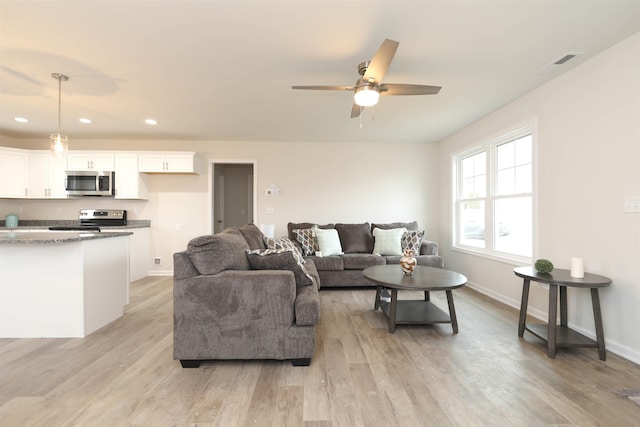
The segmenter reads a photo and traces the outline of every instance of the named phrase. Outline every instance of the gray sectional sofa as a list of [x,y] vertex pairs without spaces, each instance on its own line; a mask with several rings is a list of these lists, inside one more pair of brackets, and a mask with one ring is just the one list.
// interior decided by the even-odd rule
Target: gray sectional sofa
[[[369,286],[375,286],[363,276],[362,270],[370,266],[390,264],[399,264],[401,255],[379,255],[375,253],[376,244],[374,234],[374,229],[390,230],[404,228],[409,231],[420,231],[417,222],[400,222],[380,224],[373,223],[347,224],[342,223],[319,225],[307,222],[299,223],[287,223],[288,238],[303,249],[298,237],[300,233],[295,230],[309,229],[316,227],[325,230],[336,229],[344,254],[327,256],[306,255],[305,259],[313,261],[318,273],[323,288],[336,287]],[[437,243],[427,240],[422,235],[416,257],[418,265],[444,268],[444,259],[438,255],[438,248]]]
[[179,359],[184,368],[197,368],[202,360],[231,359],[266,359],[291,360],[294,365],[308,365],[315,350],[315,327],[320,317],[319,279],[313,261],[307,261],[302,270],[290,252],[267,251],[262,232],[254,224],[237,228],[230,228],[218,234],[202,236],[192,239],[185,251],[174,254],[174,359]]

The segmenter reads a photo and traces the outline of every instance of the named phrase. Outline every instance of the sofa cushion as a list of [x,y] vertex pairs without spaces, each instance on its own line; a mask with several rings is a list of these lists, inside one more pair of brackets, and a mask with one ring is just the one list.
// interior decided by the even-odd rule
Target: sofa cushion
[[296,241],[296,237],[292,230],[299,229],[307,229],[315,227],[318,227],[322,229],[330,229],[334,228],[334,224],[330,224],[320,225],[316,224],[307,222],[299,223],[295,223],[289,222],[287,226],[288,234],[288,238],[292,240],[292,241]]
[[309,256],[314,255],[318,248],[315,236],[315,228],[308,228],[306,229],[296,229],[292,230],[296,240],[301,245],[303,254],[305,256]]
[[374,241],[371,232],[370,223],[356,224],[342,224],[338,223],[334,225],[339,235],[342,247],[343,253],[373,253]]
[[261,230],[254,224],[246,224],[238,229],[242,235],[245,239],[251,250],[262,249],[267,249],[263,239],[265,237]]
[[308,259],[312,259],[318,271],[329,271],[327,270],[336,271],[340,271],[344,270],[343,256],[336,256],[322,257],[312,256]]
[[333,229],[326,229],[314,228],[315,235],[318,249],[322,254],[322,256],[342,255],[344,253],[342,248],[340,239],[337,230]]
[[424,230],[407,230],[403,235],[401,239],[401,247],[403,251],[408,250],[413,251],[413,255],[418,255],[420,252],[420,248],[424,234]]
[[308,286],[313,283],[312,278],[306,270],[303,265],[298,263],[293,252],[289,249],[266,249],[262,250],[246,251],[248,261],[252,270],[288,270],[294,273],[296,283],[296,287]]
[[369,267],[379,265],[385,265],[386,261],[384,257],[374,254],[370,254],[359,253],[355,254],[346,254],[342,257],[345,270],[362,270]]
[[291,249],[293,252],[296,259],[299,263],[304,264],[305,262],[303,256],[302,251],[299,246],[295,245],[289,238],[283,236],[283,237],[277,239],[271,238],[264,236],[264,243],[267,249]]
[[408,230],[418,230],[418,224],[416,220],[412,222],[398,222],[382,224],[372,223],[371,227],[372,233],[375,228],[386,229],[406,228]]
[[406,232],[405,228],[386,229],[376,228],[373,230],[374,244],[374,253],[382,255],[402,255],[402,250],[401,241],[402,235]]
[[237,229],[229,228],[220,233],[212,235],[206,235],[194,238],[189,243],[187,249],[187,255],[198,272],[202,275],[210,275],[217,274],[225,270],[249,270],[250,268],[246,255],[246,251],[250,248],[243,236]]

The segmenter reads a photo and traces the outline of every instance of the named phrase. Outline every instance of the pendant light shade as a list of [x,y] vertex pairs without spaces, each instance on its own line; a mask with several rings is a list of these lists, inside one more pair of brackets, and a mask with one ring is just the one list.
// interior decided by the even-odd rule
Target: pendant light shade
[[68,81],[68,77],[62,74],[58,73],[52,73],[52,77],[58,80],[58,126],[56,134],[50,134],[50,146],[51,154],[55,157],[59,158],[65,156],[68,151],[68,138],[66,135],[62,135],[60,130],[61,116],[61,85],[62,81]]

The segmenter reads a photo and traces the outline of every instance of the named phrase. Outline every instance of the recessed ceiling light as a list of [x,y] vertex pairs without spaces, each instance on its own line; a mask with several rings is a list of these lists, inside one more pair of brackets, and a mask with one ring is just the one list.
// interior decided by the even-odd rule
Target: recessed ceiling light
[[27,123],[30,121],[26,118],[22,117],[15,117],[14,120],[21,123]]
[[156,125],[159,123],[156,120],[152,119],[146,119],[145,122],[147,124],[152,125]]
[[92,122],[92,120],[87,118],[81,118],[78,120],[82,123],[87,124],[91,124]]

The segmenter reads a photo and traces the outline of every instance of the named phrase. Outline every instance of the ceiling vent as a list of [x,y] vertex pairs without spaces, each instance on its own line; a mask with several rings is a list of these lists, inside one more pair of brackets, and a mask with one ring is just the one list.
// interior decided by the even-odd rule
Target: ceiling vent
[[581,52],[568,52],[553,62],[547,65],[540,70],[537,74],[548,74],[554,71],[559,67],[564,65],[573,59],[577,56],[584,54]]

